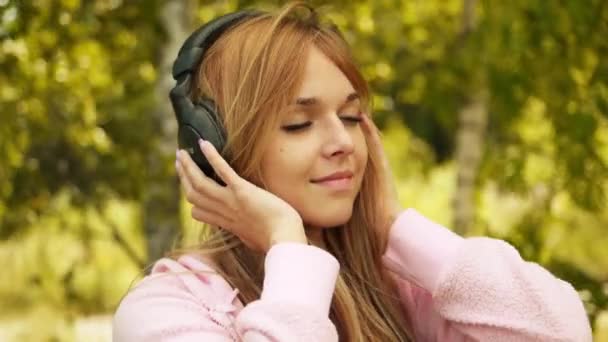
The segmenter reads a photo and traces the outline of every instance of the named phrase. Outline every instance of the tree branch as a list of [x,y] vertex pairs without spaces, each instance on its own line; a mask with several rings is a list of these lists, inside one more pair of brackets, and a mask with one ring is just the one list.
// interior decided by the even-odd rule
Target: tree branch
[[113,223],[106,220],[107,223],[110,227],[113,240],[119,245],[128,256],[136,265],[139,269],[143,269],[145,266],[145,261],[138,256],[133,247],[129,245],[129,244],[122,236],[119,231],[117,226]]

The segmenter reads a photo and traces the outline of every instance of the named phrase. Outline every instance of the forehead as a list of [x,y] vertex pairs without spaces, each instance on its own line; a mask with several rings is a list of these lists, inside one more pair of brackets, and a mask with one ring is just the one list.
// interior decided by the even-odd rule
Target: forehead
[[346,76],[335,64],[320,51],[316,47],[312,46],[309,50],[305,70],[301,87],[298,92],[298,98],[315,98],[327,105],[337,104],[341,102],[350,94],[356,91]]

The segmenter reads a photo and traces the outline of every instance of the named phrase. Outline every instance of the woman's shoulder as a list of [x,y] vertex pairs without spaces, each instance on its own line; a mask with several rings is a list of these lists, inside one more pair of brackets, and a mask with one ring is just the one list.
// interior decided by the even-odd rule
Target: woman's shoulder
[[130,295],[136,296],[147,295],[151,293],[164,293],[192,297],[203,303],[212,303],[222,297],[231,295],[235,290],[214,268],[214,263],[208,259],[195,255],[183,255],[175,259],[167,258],[163,258],[157,261],[152,268],[150,274],[142,279],[134,288],[130,290],[123,300],[128,299]]
[[205,303],[212,303],[219,298],[230,296],[237,291],[215,270],[216,264],[210,259],[202,256],[190,254],[186,254],[175,259],[165,258],[158,260],[154,265],[147,279],[141,280],[152,286],[166,286],[171,285],[178,290],[186,292]]
[[135,340],[153,336],[165,336],[172,334],[181,329],[189,329],[193,326],[210,325],[204,329],[221,331],[231,324],[230,314],[243,308],[236,298],[238,291],[232,288],[213,268],[212,263],[194,255],[184,255],[176,259],[162,258],[155,263],[149,275],[145,277],[127,293],[120,303],[113,318],[114,340]]

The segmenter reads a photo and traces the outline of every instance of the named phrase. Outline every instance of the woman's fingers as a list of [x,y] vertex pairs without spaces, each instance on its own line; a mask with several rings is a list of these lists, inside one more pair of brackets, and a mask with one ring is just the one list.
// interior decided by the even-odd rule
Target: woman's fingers
[[191,190],[201,195],[206,196],[218,201],[225,201],[226,199],[225,189],[214,181],[207,177],[193,161],[187,152],[183,151],[178,151],[178,164],[182,169],[180,176],[181,181],[187,180],[191,188],[186,190]]
[[394,179],[388,158],[384,150],[381,139],[381,133],[368,115],[364,115],[363,120],[363,125],[366,132],[370,137],[370,147],[376,150],[381,159],[381,163],[383,164],[384,172],[381,179],[383,180],[389,199],[390,205],[397,209],[390,209],[393,210],[400,211],[401,207],[399,203],[397,189],[394,182]]
[[372,144],[377,147],[379,144],[381,147],[381,140],[380,138],[381,134],[380,132],[373,122],[371,118],[367,115],[363,115],[363,126],[367,133],[369,134],[371,141]]
[[206,212],[210,214],[222,217],[227,221],[229,221],[223,213],[225,213],[230,210],[225,206],[219,205],[217,201],[200,193],[196,190],[188,176],[186,175],[182,164],[178,161],[176,164],[176,169],[187,201],[193,205],[193,210],[195,209]]
[[241,179],[238,175],[222,157],[212,144],[207,141],[199,140],[199,145],[203,153],[218,176],[229,186],[238,186]]
[[176,168],[184,194],[188,202],[194,205],[200,205],[202,201],[201,200],[203,196],[197,192],[194,188],[190,179],[186,173],[184,167],[180,161],[176,161]]
[[380,131],[373,122],[371,118],[367,115],[363,115],[363,126],[365,130],[368,134],[370,138],[370,144],[372,148],[378,150],[379,154],[382,158],[382,162],[384,166],[390,169],[389,163],[384,151],[381,139],[381,133]]

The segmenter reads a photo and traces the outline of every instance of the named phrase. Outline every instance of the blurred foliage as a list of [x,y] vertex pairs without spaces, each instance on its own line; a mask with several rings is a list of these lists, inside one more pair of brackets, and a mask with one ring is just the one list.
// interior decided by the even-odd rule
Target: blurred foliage
[[162,34],[156,20],[158,5],[152,1],[146,2],[146,6],[108,2],[53,1],[23,2],[6,1],[2,9],[2,42],[0,58],[1,73],[2,133],[0,139],[3,162],[0,166],[0,193],[3,199],[0,207],[1,237],[7,238],[18,232],[24,225],[36,222],[54,195],[63,190],[69,192],[76,206],[92,203],[101,203],[111,198],[137,199],[141,191],[140,186],[145,175],[142,160],[146,154],[146,145],[154,136],[154,123],[146,119],[144,113],[152,109],[153,87],[155,78],[154,59]]
[[[323,1],[311,1],[342,29],[372,89],[376,118],[383,130],[385,146],[394,168],[402,202],[449,226],[452,219],[451,198],[455,191],[456,171],[453,155],[458,124],[456,114],[471,93],[488,92],[489,127],[477,193],[476,231],[470,232],[502,238],[516,246],[526,260],[538,262],[577,287],[598,334],[608,335],[608,210],[605,206],[608,176],[608,3],[598,0],[564,2],[535,0],[503,2],[475,1],[476,27],[463,26],[463,0],[396,1],[337,0],[328,5]],[[21,339],[43,340],[52,336],[59,340],[75,340],[73,325],[78,316],[112,312],[117,302],[140,272],[146,255],[141,206],[147,172],[145,158],[159,158],[151,148],[160,124],[148,115],[158,101],[154,92],[160,54],[167,40],[159,16],[165,1],[56,0],[30,1],[0,0],[0,260],[5,261],[4,277],[0,278],[0,305],[4,319],[29,315],[28,322],[48,322],[50,328],[27,332]],[[248,6],[275,7],[276,1],[200,0],[195,10],[199,23],[221,14]],[[184,237],[193,242],[193,226],[184,215]],[[176,186],[168,170],[167,187]]]

